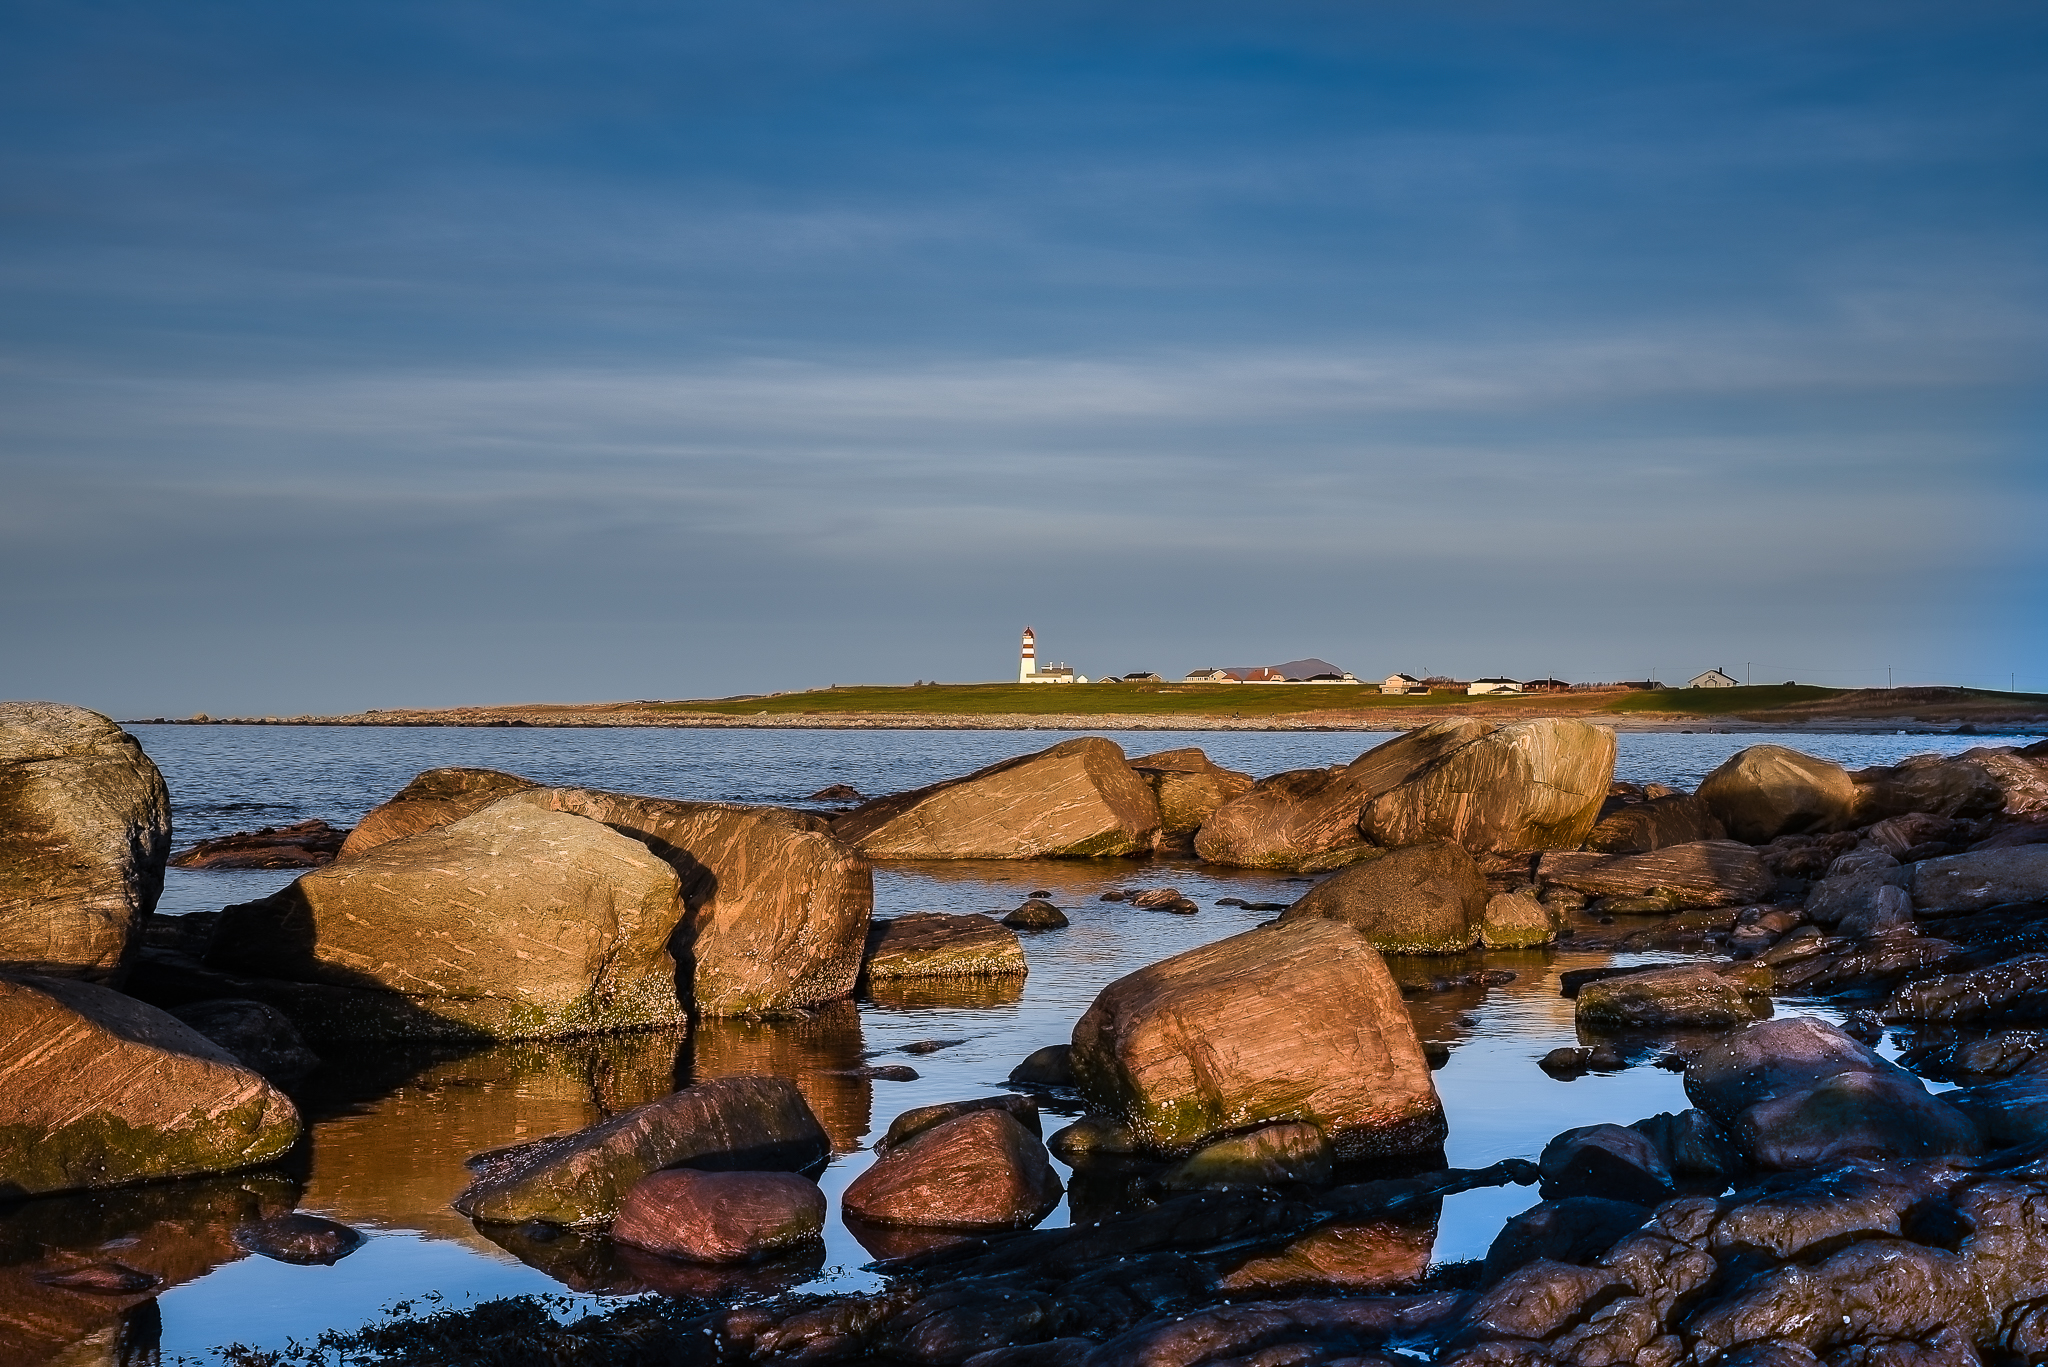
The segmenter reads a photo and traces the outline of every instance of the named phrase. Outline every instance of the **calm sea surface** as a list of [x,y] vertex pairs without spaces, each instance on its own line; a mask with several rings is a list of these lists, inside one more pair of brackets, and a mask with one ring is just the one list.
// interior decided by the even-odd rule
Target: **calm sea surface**
[[[457,1306],[504,1294],[554,1293],[568,1316],[645,1287],[650,1276],[577,1239],[505,1248],[449,1209],[471,1152],[591,1122],[695,1079],[763,1070],[797,1078],[839,1150],[821,1181],[834,1203],[823,1266],[790,1273],[780,1285],[856,1288],[879,1283],[862,1265],[886,1250],[865,1248],[837,1219],[837,1196],[872,1158],[865,1146],[905,1109],[1006,1089],[1005,1075],[1029,1051],[1064,1039],[1101,986],[1143,965],[1254,926],[1268,914],[1215,906],[1217,898],[1291,902],[1302,885],[1280,877],[1171,861],[1036,863],[976,862],[878,868],[876,913],[1007,910],[1041,889],[1074,918],[1070,929],[1024,935],[1031,972],[1021,989],[950,990],[864,1001],[800,1024],[712,1023],[689,1035],[494,1049],[458,1058],[333,1056],[302,1102],[313,1128],[297,1204],[370,1232],[365,1246],[333,1267],[297,1267],[238,1253],[224,1235],[250,1202],[291,1200],[290,1183],[191,1184],[62,1200],[66,1207],[0,1215],[0,1245],[19,1241],[38,1218],[106,1230],[114,1250],[184,1241],[183,1280],[160,1297],[163,1360],[215,1361],[228,1342],[274,1347],[371,1322],[396,1301]],[[490,766],[553,784],[578,784],[685,799],[795,804],[835,782],[875,795],[921,785],[1068,738],[1044,731],[608,730],[133,726],[171,786],[178,842],[313,817],[348,826],[426,767]],[[1678,1075],[1651,1066],[1559,1083],[1534,1065],[1543,1052],[1578,1040],[1556,975],[1612,958],[1580,951],[1487,955],[1487,964],[1519,974],[1508,987],[1437,994],[1411,1003],[1422,1036],[1451,1045],[1450,1062],[1435,1075],[1450,1118],[1449,1160],[1460,1166],[1535,1154],[1549,1136],[1573,1125],[1629,1120],[1686,1106]],[[1617,777],[1689,787],[1739,748],[1775,741],[1858,768],[1919,753],[2028,742],[2032,736],[1621,734]],[[1349,733],[1110,733],[1131,755],[1197,744],[1222,764],[1256,774],[1346,761],[1390,736]],[[1507,1217],[1536,1200],[1530,1188],[1470,1192],[1446,1202],[1435,1240],[1438,1261],[1478,1256]],[[160,907],[176,915],[264,895],[290,882],[290,873],[171,873]],[[1173,885],[1204,908],[1182,917],[1099,901],[1102,891]],[[832,1074],[865,1062],[910,1064],[916,1082],[865,1081]],[[1411,962],[1397,976],[1423,978],[1442,967]],[[901,1052],[922,1041],[957,1041],[934,1053]],[[679,1271],[664,1284],[685,1292],[699,1285]]]

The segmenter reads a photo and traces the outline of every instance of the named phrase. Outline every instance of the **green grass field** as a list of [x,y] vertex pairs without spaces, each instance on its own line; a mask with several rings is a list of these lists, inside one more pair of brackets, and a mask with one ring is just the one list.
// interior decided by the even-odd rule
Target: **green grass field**
[[1820,701],[1841,696],[1846,691],[1807,685],[1769,685],[1715,689],[1670,689],[1622,694],[1607,704],[1603,710],[1621,713],[1667,712],[1712,716],[1734,715]]

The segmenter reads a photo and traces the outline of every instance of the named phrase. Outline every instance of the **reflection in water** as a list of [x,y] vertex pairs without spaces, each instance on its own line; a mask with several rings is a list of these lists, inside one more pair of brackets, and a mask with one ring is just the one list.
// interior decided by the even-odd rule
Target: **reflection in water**
[[866,998],[884,1009],[902,1011],[937,1009],[975,1009],[1011,1005],[1022,1001],[1026,983],[1024,977],[935,977],[889,979],[877,982],[863,981],[861,986]]
[[793,1079],[828,1134],[835,1154],[858,1151],[870,1125],[874,1089],[868,1078],[840,1075],[864,1065],[862,1028],[858,1009],[851,1000],[841,1000],[819,1006],[802,1018],[762,1020],[700,1020],[694,1026],[688,1044],[685,1081],[690,1084],[738,1074],[769,1074]]
[[879,1261],[910,1257],[936,1250],[980,1241],[978,1236],[953,1230],[884,1225],[865,1220],[842,1209],[842,1222],[861,1247]]
[[483,1235],[519,1259],[576,1292],[604,1295],[632,1295],[652,1292],[676,1297],[709,1299],[740,1294],[779,1294],[814,1278],[823,1267],[825,1254],[823,1243],[771,1261],[735,1266],[720,1266],[682,1262],[614,1243],[601,1232],[576,1230],[544,1230],[535,1226],[480,1225]]
[[1412,1281],[1428,1270],[1441,1206],[1434,1202],[1399,1217],[1327,1226],[1300,1237],[1279,1250],[1254,1256],[1229,1273],[1219,1285],[1234,1291],[1323,1290],[1363,1291]]
[[[38,1197],[0,1213],[0,1367],[23,1367],[55,1361],[115,1363],[145,1361],[156,1336],[155,1294],[249,1255],[231,1240],[237,1226],[291,1211],[299,1188],[289,1176],[268,1172],[163,1183],[113,1191]],[[157,1279],[149,1289],[124,1296],[51,1287],[39,1279],[111,1262]]]
[[316,1077],[320,1089],[307,1097],[312,1122],[311,1173],[303,1204],[348,1223],[425,1232],[485,1249],[492,1247],[448,1203],[471,1179],[463,1160],[473,1153],[580,1128],[675,1090],[681,1036],[674,1032],[658,1030],[553,1044],[506,1044],[456,1058],[424,1054],[394,1061],[389,1055],[338,1056]]

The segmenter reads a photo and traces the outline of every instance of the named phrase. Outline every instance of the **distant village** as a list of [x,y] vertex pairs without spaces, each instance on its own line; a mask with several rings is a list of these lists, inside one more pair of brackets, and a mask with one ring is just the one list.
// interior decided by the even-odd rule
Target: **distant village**
[[[1418,677],[1399,672],[1381,680],[1363,679],[1321,658],[1309,657],[1272,665],[1212,667],[1194,670],[1182,676],[1180,683],[1353,685],[1376,688],[1382,695],[1426,695],[1434,693],[1457,693],[1471,696],[1540,694],[1604,690],[1661,690],[1667,685],[1655,680],[1573,683],[1553,678],[1526,680],[1496,677],[1461,680],[1446,676]],[[1022,632],[1018,682],[1028,684],[1088,684],[1091,679],[1063,663],[1040,666],[1034,629],[1027,626]],[[1691,678],[1685,688],[1724,688],[1741,686],[1740,682],[1717,667]],[[1095,684],[1168,683],[1167,678],[1152,671],[1095,677]]]

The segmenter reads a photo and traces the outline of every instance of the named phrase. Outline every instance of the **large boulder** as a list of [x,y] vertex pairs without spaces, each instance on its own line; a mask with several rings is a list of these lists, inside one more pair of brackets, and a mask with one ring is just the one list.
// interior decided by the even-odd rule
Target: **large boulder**
[[1365,805],[1448,753],[1490,731],[1486,722],[1461,719],[1429,725],[1371,749],[1346,766],[1289,771],[1271,776],[1219,807],[1196,835],[1195,850],[1204,860],[1233,866],[1301,870],[1334,867],[1370,850],[1359,827]]
[[1744,749],[1707,775],[1696,793],[1733,838],[1751,844],[1765,844],[1783,835],[1837,831],[1854,825],[1858,801],[1855,785],[1843,767],[1781,746],[1765,744]]
[[628,1191],[609,1235],[615,1241],[669,1257],[712,1264],[747,1262],[788,1253],[815,1243],[821,1238],[828,1202],[816,1183],[796,1172],[709,1172],[678,1168],[662,1170],[644,1177]]
[[1372,800],[1361,817],[1361,830],[1379,846],[1401,846],[1449,839],[1475,852],[1577,848],[1589,836],[1612,781],[1616,742],[1612,730],[1571,719],[1543,718],[1497,726],[1448,751]]
[[1603,805],[1600,816],[1585,843],[1586,849],[1611,854],[1641,853],[1690,842],[1725,839],[1728,834],[1703,801],[1694,794],[1668,793],[1652,797],[1611,799]]
[[1753,847],[1724,838],[1671,845],[1643,853],[1614,856],[1582,851],[1549,852],[1541,856],[1536,870],[1539,882],[1593,895],[1632,897],[1664,892],[1675,907],[1698,908],[1738,905],[1757,901],[1772,892],[1776,882]]
[[1912,866],[1909,889],[1915,909],[1932,913],[1949,913],[1980,910],[2005,903],[2048,901],[2048,845],[2032,845],[1977,851],[1925,860]]
[[977,1109],[918,1131],[890,1147],[847,1187],[841,1202],[849,1215],[877,1224],[960,1229],[1003,1229],[1029,1227],[1045,1217],[1058,1203],[1064,1190],[1037,1135],[1023,1126],[1006,1108]]
[[1976,1153],[1982,1144],[1972,1123],[1943,1099],[1928,1094],[1920,1081],[1830,1023],[1811,1018],[1791,1016],[1755,1025],[1695,1055],[1686,1068],[1686,1092],[1698,1107],[1721,1124],[1751,1163],[1766,1169],[1804,1168],[1847,1159],[1911,1162]]
[[1074,1028],[1071,1062],[1078,1087],[1095,1108],[1120,1119],[1139,1143],[1156,1153],[1180,1156],[1226,1134],[1278,1121],[1304,1121],[1324,1130],[1340,1158],[1434,1151],[1446,1135],[1445,1117],[1410,1017],[1384,962],[1360,934],[1335,922],[1312,917],[1248,931],[1164,960],[1107,985]]
[[118,982],[127,951],[161,892],[171,833],[169,799],[164,781],[137,741],[104,715],[53,702],[0,702],[0,970]]
[[872,868],[858,852],[831,834],[825,819],[780,808],[675,801],[578,788],[544,788],[519,793],[515,802],[588,817],[642,843],[674,868],[681,882],[682,915],[670,947],[697,1015],[714,1017],[791,1014],[852,993],[873,906]]
[[167,1014],[98,984],[25,975],[0,980],[0,1193],[28,1195],[230,1170],[269,1161],[283,1155],[300,1136],[300,1117],[288,1098],[217,1045]]
[[1149,852],[1160,825],[1159,802],[1151,787],[1132,770],[1119,745],[1101,737],[1084,737],[986,767],[965,777],[873,800],[833,820],[832,833],[875,859],[1070,858],[1125,856]]
[[591,1127],[472,1157],[469,1164],[478,1176],[452,1203],[458,1211],[478,1221],[512,1223],[538,1220],[561,1225],[585,1225],[615,1218],[629,1190],[651,1173],[678,1166],[711,1171],[801,1171],[823,1162],[830,1154],[829,1139],[795,1085],[784,1078],[734,1075],[705,1082],[633,1108]]
[[1250,790],[1255,784],[1253,776],[1216,765],[1199,747],[1187,747],[1130,759],[1131,768],[1151,786],[1160,803],[1161,825],[1154,841],[1154,852],[1162,854],[1193,855],[1195,835],[1224,803]]
[[[503,800],[471,816],[307,874],[270,898],[225,909],[208,951],[206,965],[230,973],[349,989],[363,1010],[334,1010],[332,994],[308,994],[304,1008],[284,1007],[308,1039],[445,1037],[454,1029],[477,1038],[540,1038],[638,1026],[681,1023],[685,1016],[667,943],[680,915],[677,874],[642,844],[587,818]],[[399,1002],[370,1000],[397,997],[421,1019],[413,1028]]]
[[539,786],[534,781],[515,775],[483,768],[448,767],[423,771],[388,801],[373,809],[352,829],[336,857],[343,859],[353,858],[391,841],[452,824],[509,795]]
[[1477,943],[1490,889],[1475,861],[1461,846],[1441,841],[1395,850],[1332,874],[1281,914],[1282,923],[1312,917],[1341,922],[1364,935],[1373,948],[1383,953],[1422,954],[1461,954]]

